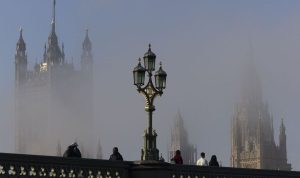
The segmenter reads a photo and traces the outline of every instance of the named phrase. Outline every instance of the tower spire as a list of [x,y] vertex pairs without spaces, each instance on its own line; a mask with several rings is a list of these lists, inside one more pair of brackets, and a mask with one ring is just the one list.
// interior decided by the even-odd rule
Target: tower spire
[[62,57],[62,53],[60,48],[58,44],[58,39],[55,30],[55,14],[56,0],[53,0],[53,4],[52,21],[51,26],[52,28],[50,34],[48,38],[48,44],[47,55],[47,59],[51,64],[52,65],[58,65],[62,64],[63,60]]
[[20,30],[20,38],[24,38],[22,36],[23,30],[23,28],[21,26],[19,32]]
[[84,42],[83,43],[83,50],[85,50],[85,51],[90,53],[92,48],[92,46],[91,42],[89,38],[89,31],[90,30],[86,29]]
[[89,74],[92,74],[93,63],[92,48],[92,44],[89,37],[89,33],[88,29],[86,29],[85,34],[85,38],[82,44],[82,52],[81,61],[82,69],[89,72]]
[[285,135],[285,129],[286,131],[285,127],[284,120],[282,117],[281,121],[280,130],[280,134]]
[[56,0],[53,0],[53,7],[52,12],[53,10],[52,15],[52,32],[55,32],[55,10],[56,4]]
[[286,135],[286,129],[284,124],[284,120],[282,117],[281,122],[280,128],[279,139],[279,147],[281,154],[282,159],[286,161],[287,159],[287,150]]
[[23,38],[23,30],[21,26],[19,32],[20,33],[18,42],[17,43],[17,52],[24,52],[25,55],[26,45]]

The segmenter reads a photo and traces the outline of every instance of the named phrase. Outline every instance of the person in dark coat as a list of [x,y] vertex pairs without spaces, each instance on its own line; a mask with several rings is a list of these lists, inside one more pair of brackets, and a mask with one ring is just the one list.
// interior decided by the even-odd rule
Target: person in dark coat
[[113,150],[113,154],[111,155],[110,156],[109,160],[116,161],[123,161],[123,157],[122,156],[119,152],[117,147],[114,147]]
[[212,155],[211,160],[209,162],[209,166],[218,167],[219,167],[219,163],[218,163],[216,155]]
[[72,145],[68,146],[67,150],[64,152],[63,157],[72,157],[81,158],[81,153],[79,149],[78,150],[78,145],[75,141]]
[[174,163],[177,164],[183,164],[183,159],[182,159],[180,150],[176,150],[175,155],[171,160],[172,161],[176,162]]

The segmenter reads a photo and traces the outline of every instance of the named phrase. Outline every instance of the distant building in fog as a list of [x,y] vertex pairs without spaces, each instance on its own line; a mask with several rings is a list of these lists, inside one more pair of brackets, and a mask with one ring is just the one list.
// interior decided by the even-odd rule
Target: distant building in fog
[[168,159],[168,161],[175,156],[176,149],[181,151],[181,155],[183,159],[183,163],[186,164],[195,164],[197,160],[197,150],[195,146],[189,143],[188,136],[188,134],[185,128],[184,127],[184,122],[181,115],[179,111],[178,112],[175,119],[174,120],[174,127],[172,128],[171,135],[171,144],[169,148]]
[[96,158],[99,159],[103,159],[102,148],[100,141],[100,139],[98,140],[97,151]]
[[286,140],[285,127],[283,121],[281,123],[279,137],[279,145],[276,145],[274,138],[273,118],[268,109],[268,105],[263,101],[261,84],[254,65],[253,59],[252,55],[244,72],[245,76],[243,77],[242,94],[241,100],[235,109],[234,117],[233,117],[231,125],[232,126],[231,131],[231,167],[248,168],[263,169],[286,170],[291,170],[291,164],[287,164],[287,155]]
[[40,62],[36,62],[33,70],[29,70],[27,63],[26,45],[23,38],[22,29],[20,31],[20,36],[16,46],[15,63],[15,92],[16,146],[16,153],[51,155],[61,155],[61,152],[65,150],[67,146],[76,140],[79,144],[80,148],[84,149],[84,157],[96,157],[97,141],[94,137],[95,133],[93,127],[94,118],[93,115],[93,68],[92,45],[87,31],[82,45],[81,70],[74,70],[73,61],[65,60],[64,45],[59,46],[58,39],[56,33],[55,4],[55,0],[53,2],[53,14],[50,33],[48,39],[48,44],[44,46],[44,52],[43,57]]

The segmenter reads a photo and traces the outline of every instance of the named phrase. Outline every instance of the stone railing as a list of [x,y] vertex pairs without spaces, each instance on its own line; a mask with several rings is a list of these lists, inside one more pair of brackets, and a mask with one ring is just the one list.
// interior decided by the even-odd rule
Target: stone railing
[[300,172],[286,171],[267,170],[249,169],[236,168],[220,167],[206,167],[190,166],[186,166],[180,167],[176,166],[176,168],[174,167],[171,172],[171,176],[169,177],[176,178],[229,178],[294,178],[298,177],[300,178]]
[[180,165],[166,164],[168,163],[162,164],[149,163],[138,162],[135,166],[131,167],[131,174],[135,178],[146,178],[150,177],[155,178],[300,178],[300,172],[290,171],[284,171],[253,169],[232,168],[226,167],[201,167],[194,165]]
[[166,163],[147,161],[142,162],[114,161],[89,159],[73,158],[65,158],[46,156],[25,155],[0,153],[0,177],[25,178],[39,178],[43,177],[48,178],[300,178],[300,172],[290,171],[261,170],[253,169],[228,168],[224,167],[217,168],[211,167],[202,167],[190,165],[175,165]]
[[0,153],[0,177],[20,177],[29,178],[33,177],[62,178],[128,178],[129,167],[130,163],[128,162],[122,162],[116,161],[114,162],[106,160],[85,159],[81,158],[64,158],[48,156],[25,155],[13,154],[6,154]]

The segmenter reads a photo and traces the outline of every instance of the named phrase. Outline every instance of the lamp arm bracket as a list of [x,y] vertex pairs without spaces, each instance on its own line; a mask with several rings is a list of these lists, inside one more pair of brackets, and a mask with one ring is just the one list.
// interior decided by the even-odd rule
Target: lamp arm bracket
[[155,109],[155,107],[153,103],[154,103],[154,100],[158,94],[160,96],[164,93],[161,91],[157,90],[154,86],[151,78],[149,78],[148,84],[143,87],[138,87],[137,91],[142,94],[145,98],[146,102],[145,109],[151,111],[149,110],[154,111]]

